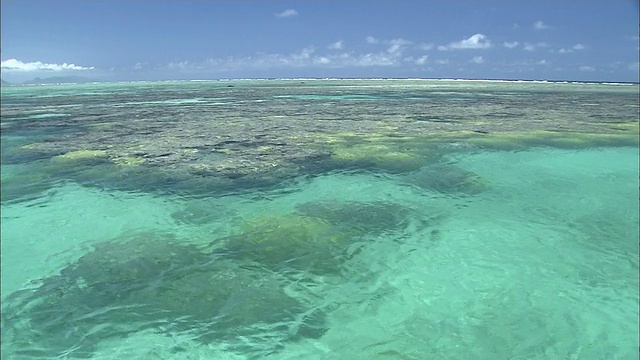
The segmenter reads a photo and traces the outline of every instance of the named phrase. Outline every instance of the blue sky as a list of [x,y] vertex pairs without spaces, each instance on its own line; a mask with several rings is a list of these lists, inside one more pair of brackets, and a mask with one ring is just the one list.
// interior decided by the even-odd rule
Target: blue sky
[[274,1],[266,0],[204,1],[139,1],[1,0],[1,43],[2,79],[19,83],[33,78],[72,75],[110,81],[139,80],[299,77],[358,77],[532,79],[595,81],[638,81],[638,0],[518,0],[474,1],[452,0],[352,0]]

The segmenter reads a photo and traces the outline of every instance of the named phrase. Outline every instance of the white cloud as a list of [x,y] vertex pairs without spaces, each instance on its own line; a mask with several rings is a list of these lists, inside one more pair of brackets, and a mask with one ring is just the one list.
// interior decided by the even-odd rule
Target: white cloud
[[370,44],[376,44],[380,41],[372,36],[367,36],[365,39],[366,42]]
[[505,42],[504,41],[503,46],[510,49],[517,47],[519,44],[519,42],[518,41],[514,41],[512,42]]
[[360,55],[356,57],[350,56],[343,59],[343,65],[346,66],[352,65],[353,66],[389,66],[397,64],[397,60],[384,54],[375,54],[367,53],[369,54]]
[[543,66],[548,66],[553,65],[551,61],[544,59],[540,60],[526,59],[525,60],[509,61],[505,62],[501,62],[500,69],[509,72],[518,72],[535,71],[536,67]]
[[314,63],[320,65],[326,65],[331,63],[331,61],[329,58],[322,56],[314,59]]
[[[388,45],[386,52],[394,56],[401,56],[402,54],[413,42],[402,38],[398,38],[389,40],[382,40],[375,38],[371,36],[366,36],[365,41],[369,44],[375,44],[382,43]],[[433,48],[433,44],[420,43],[422,44],[417,45],[416,48],[421,50],[426,51]]]
[[400,38],[396,39],[394,39],[389,41],[390,46],[387,50],[388,53],[394,55],[400,55],[408,45],[409,45],[413,42]]
[[537,30],[541,30],[550,29],[551,27],[543,22],[543,21],[538,20],[540,21],[536,21],[533,25],[533,28]]
[[578,43],[569,48],[562,48],[558,51],[560,54],[571,53],[575,51],[578,51],[583,50],[587,47],[585,45]]
[[549,46],[545,43],[543,42],[539,42],[534,44],[529,43],[525,43],[524,48],[524,50],[529,51],[534,51],[538,48],[542,47],[546,47]]
[[619,69],[624,63],[620,61],[615,61],[609,64],[608,63],[608,67],[612,69]]
[[183,70],[188,68],[192,66],[193,65],[188,62],[190,61],[182,61],[178,62],[170,62],[168,65],[169,69],[176,70],[176,69]]
[[1,62],[0,68],[4,71],[28,72],[33,71],[52,71],[75,70],[91,70],[95,67],[85,67],[67,63],[59,64],[44,63],[39,61],[35,62],[23,62],[16,59],[8,59]]
[[415,64],[418,65],[422,65],[426,64],[426,63],[428,59],[428,55],[424,55],[414,61]]
[[312,67],[310,66],[337,68],[354,67],[385,66],[392,66],[401,65],[402,59],[396,54],[389,54],[385,52],[374,53],[356,54],[346,52],[330,54],[316,54],[316,50],[312,47],[307,47],[297,52],[286,54],[259,54],[251,56],[242,57],[212,58],[200,63],[190,63],[186,62],[174,63],[170,63],[166,67],[172,70],[177,70],[185,72],[200,70],[223,71],[221,72],[244,70],[248,68],[259,69],[264,69],[290,67]]
[[310,59],[315,52],[315,48],[311,47],[306,47],[308,48],[303,48],[300,52],[296,53],[294,53],[291,57],[291,59],[296,61],[298,62],[301,60],[306,60]]
[[443,65],[449,64],[449,60],[447,59],[439,59],[435,61],[436,64]]
[[418,49],[425,51],[427,51],[431,50],[434,46],[434,44],[432,43],[422,43],[418,45]]
[[441,45],[437,47],[440,50],[465,49],[486,49],[491,47],[492,45],[485,35],[477,33],[468,38],[457,42],[453,42],[446,46]]
[[475,56],[470,62],[478,64],[483,64],[485,61],[482,56]]
[[590,66],[581,66],[578,68],[580,71],[587,72],[592,72],[596,70],[594,67]]
[[333,43],[328,46],[329,49],[335,50],[339,50],[344,48],[344,42],[341,40],[338,41]]
[[293,17],[298,15],[298,13],[296,10],[292,9],[288,9],[276,14],[275,15],[280,18],[284,18]]

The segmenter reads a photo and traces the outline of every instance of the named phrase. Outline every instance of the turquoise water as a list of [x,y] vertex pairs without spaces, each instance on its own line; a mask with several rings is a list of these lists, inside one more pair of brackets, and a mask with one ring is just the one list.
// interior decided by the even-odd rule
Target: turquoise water
[[[315,84],[291,90],[241,83],[207,90],[207,84],[95,85],[96,89],[44,87],[3,91],[2,236],[2,354],[4,358],[185,359],[425,359],[635,359],[638,355],[638,147],[624,131],[637,129],[637,90],[579,88],[559,95],[554,85],[500,89],[516,101],[549,91],[559,106],[528,105],[538,111],[519,121],[550,119],[568,113],[571,101],[590,101],[616,105],[600,108],[597,123],[549,134],[549,125],[523,132],[497,132],[506,117],[475,116],[484,107],[516,112],[493,87],[447,86],[370,82],[338,99],[342,86]],[[107,107],[117,90],[127,91],[132,113]],[[446,110],[447,96],[458,98],[469,97],[461,102],[475,113]],[[206,137],[188,144],[181,133],[195,134],[190,121],[197,121]],[[96,98],[79,110],[69,111],[81,90]],[[225,121],[222,133],[209,133],[204,118]],[[434,113],[453,128],[425,125],[425,116]],[[373,106],[380,119],[350,116]],[[124,125],[131,128],[115,140],[104,139],[108,131],[119,132]],[[296,127],[297,119],[316,115],[311,136],[308,122]],[[433,113],[416,111],[427,98],[441,96],[428,104]],[[137,115],[155,121],[133,127]],[[36,100],[54,95],[63,97],[55,103]],[[260,125],[247,114],[258,114],[263,109]],[[157,125],[172,122],[174,134]],[[427,128],[425,138],[408,138]],[[561,118],[556,124],[571,124],[571,119]],[[218,110],[211,102],[227,102]],[[171,86],[184,87],[173,95]],[[393,124],[392,133],[380,133]]]

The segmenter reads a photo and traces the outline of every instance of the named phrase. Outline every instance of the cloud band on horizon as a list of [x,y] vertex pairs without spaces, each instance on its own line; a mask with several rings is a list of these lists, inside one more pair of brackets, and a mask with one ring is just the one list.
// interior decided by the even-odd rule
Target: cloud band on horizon
[[44,63],[40,61],[30,62],[23,62],[19,60],[11,58],[13,59],[2,60],[0,67],[3,71],[29,72],[32,71],[59,71],[70,70],[79,71],[92,70],[95,68],[93,66],[89,67],[77,66],[79,65],[65,63],[61,64],[48,63]]

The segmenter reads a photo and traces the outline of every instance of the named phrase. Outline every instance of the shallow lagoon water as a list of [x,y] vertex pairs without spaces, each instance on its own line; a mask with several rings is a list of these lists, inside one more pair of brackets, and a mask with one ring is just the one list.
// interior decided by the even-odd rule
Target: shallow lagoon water
[[[121,177],[155,171],[152,167],[140,169],[134,161],[101,172],[88,172],[123,154],[82,152],[61,141],[41,152],[3,158],[25,144],[39,143],[47,134],[37,122],[23,129],[12,124],[3,131],[2,245],[3,355],[8,358],[151,358],[398,359],[595,358],[630,359],[638,356],[638,148],[625,137],[606,137],[606,146],[592,137],[577,143],[558,142],[533,146],[520,134],[496,145],[483,138],[448,138],[436,147],[414,152],[415,142],[376,142],[370,133],[340,135],[324,131],[329,157],[312,157],[292,175],[264,181],[191,181],[185,178],[146,185],[138,179],[124,182]],[[312,85],[329,95],[295,100],[312,102],[309,114],[324,101],[337,101],[335,88]],[[195,106],[199,103],[165,101],[145,106]],[[190,162],[212,164],[200,158],[177,158],[170,167]],[[620,114],[616,125],[624,130],[633,119]],[[166,244],[176,244],[174,255],[157,254]],[[410,87],[412,96],[430,97],[427,90]],[[229,160],[244,150],[228,143]],[[275,138],[262,146],[288,149]],[[358,100],[350,106],[372,106],[377,100]],[[181,294],[184,308],[168,298]],[[198,100],[204,90],[189,82],[185,87],[199,90]],[[360,87],[356,95],[377,96]],[[97,85],[97,94],[115,85]],[[386,104],[388,113],[399,112],[392,104]],[[375,92],[387,91],[372,81]],[[47,93],[46,87],[27,90]],[[38,122],[51,121],[52,117],[39,117]],[[92,137],[78,140],[84,147]]]

